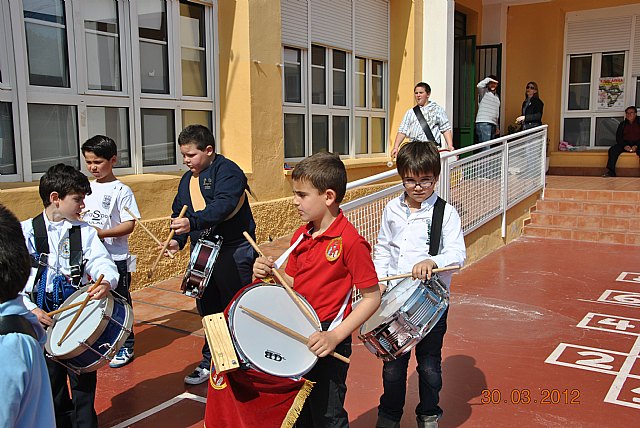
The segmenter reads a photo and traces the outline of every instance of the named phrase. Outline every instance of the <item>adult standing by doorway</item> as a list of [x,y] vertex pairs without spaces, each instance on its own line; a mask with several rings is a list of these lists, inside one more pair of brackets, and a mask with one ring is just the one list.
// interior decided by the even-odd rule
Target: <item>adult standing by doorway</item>
[[[475,129],[478,143],[482,143],[491,140],[499,135],[499,130],[498,126],[499,122],[500,104],[500,100],[496,92],[499,84],[497,77],[494,75],[489,75],[477,84],[479,105],[475,121]],[[485,147],[483,150],[489,149],[489,147]]]
[[[391,157],[395,158],[402,141],[407,137],[412,141],[434,141],[439,148],[454,150],[451,125],[444,109],[436,103],[429,100],[431,92],[431,88],[426,82],[419,82],[414,89],[414,94],[417,105],[406,112],[398,130],[391,153]],[[444,138],[444,144],[441,143]]]
[[543,112],[544,103],[539,99],[538,86],[536,82],[531,81],[527,83],[525,91],[525,99],[522,105],[522,115],[516,118],[516,122],[522,124],[522,130],[530,129],[542,125],[542,121],[541,120]]

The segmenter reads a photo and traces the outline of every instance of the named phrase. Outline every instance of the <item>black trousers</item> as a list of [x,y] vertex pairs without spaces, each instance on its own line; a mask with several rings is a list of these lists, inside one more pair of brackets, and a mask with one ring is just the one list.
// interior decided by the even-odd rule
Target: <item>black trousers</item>
[[[63,366],[46,357],[46,361],[51,384],[55,414],[57,428],[97,428],[98,424],[97,415],[94,408],[97,380],[97,372],[93,372],[77,375]],[[69,389],[67,385],[67,376],[71,390],[71,398],[69,394]]]
[[[629,143],[625,142],[623,146],[619,144],[612,145],[608,150],[608,155],[607,168],[610,176],[617,176],[615,170],[617,161],[620,155],[625,152],[624,145],[631,145],[631,146],[636,145],[640,145],[640,142],[635,142]],[[636,151],[636,153],[640,158],[640,152]]]
[[[257,255],[249,243],[245,241],[238,246],[222,246],[214,267],[211,278],[201,298],[196,300],[196,306],[201,317],[223,311],[238,291],[252,282],[252,268]],[[199,366],[203,368],[209,369],[211,364],[211,352],[205,339],[202,351],[203,357]]]
[[[118,272],[120,276],[119,281],[117,287],[114,291],[118,294],[126,299],[128,303],[132,306],[132,300],[130,292],[131,274],[128,270],[128,260],[123,260],[121,261],[115,261]],[[134,339],[133,324],[132,327],[132,332],[128,337],[123,345],[123,346],[133,351],[134,345]]]

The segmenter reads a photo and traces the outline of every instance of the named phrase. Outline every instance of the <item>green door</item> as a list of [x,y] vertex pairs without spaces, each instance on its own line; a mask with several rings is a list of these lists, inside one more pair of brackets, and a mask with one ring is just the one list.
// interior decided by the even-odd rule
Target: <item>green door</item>
[[474,144],[475,101],[476,77],[476,67],[475,63],[476,51],[476,40],[475,35],[456,37],[454,47],[454,82],[453,95],[454,101],[453,106],[454,110],[453,117],[453,132],[454,146],[457,148],[466,147]]

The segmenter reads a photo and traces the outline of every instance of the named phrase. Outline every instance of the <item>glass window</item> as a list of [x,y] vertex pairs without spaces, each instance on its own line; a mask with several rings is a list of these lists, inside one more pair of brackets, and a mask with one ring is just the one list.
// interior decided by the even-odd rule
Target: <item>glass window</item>
[[601,70],[600,77],[620,77],[624,76],[625,53],[603,53],[602,56],[601,66]]
[[174,165],[176,162],[176,156],[174,114],[174,110],[152,109],[141,109],[142,130],[142,146],[143,166]]
[[312,104],[326,104],[326,61],[325,48],[317,46],[312,46]]
[[314,154],[323,151],[328,151],[329,145],[328,122],[329,117],[324,115],[312,115],[312,154]]
[[354,103],[356,107],[366,107],[366,83],[367,79],[366,72],[366,60],[363,58],[358,58],[357,56],[355,63],[355,99]]
[[65,16],[65,9],[63,0],[23,0],[23,5],[29,73],[29,81],[30,85],[61,87],[70,87]]
[[586,56],[573,56],[570,58],[569,79],[568,110],[588,110],[590,105],[591,73],[591,68],[592,58],[590,54]]
[[564,141],[565,141],[575,146],[590,146],[590,129],[591,117],[586,117],[584,118],[564,118]]
[[182,110],[182,124],[183,128],[194,124],[198,124],[206,126],[209,130],[213,131],[212,126],[212,122],[211,118],[212,116],[210,111],[190,110]]
[[141,85],[142,93],[168,94],[169,90],[167,25],[166,4],[165,0],[138,0],[136,3],[138,14]]
[[305,156],[305,115],[301,114],[284,114],[284,134],[285,158],[299,158]]
[[347,106],[347,87],[346,52],[337,50],[333,50],[333,106]]
[[368,143],[368,117],[355,117],[354,135],[355,143],[356,154],[365,154],[369,151],[367,149]]
[[79,168],[79,153],[76,106],[58,105],[28,104],[29,136],[31,155],[31,165],[33,173],[44,173],[50,167],[58,163],[64,163]]
[[383,63],[379,61],[372,60],[372,67],[371,106],[372,108],[381,109],[383,108]]
[[372,117],[371,120],[371,153],[385,153],[385,122],[384,118]]
[[636,81],[636,88],[635,101],[634,105],[637,107],[640,106],[640,77],[638,77]]
[[129,127],[128,108],[106,107],[87,107],[87,125],[89,138],[95,135],[104,135],[113,139],[117,146],[117,162],[115,167],[131,167],[131,157],[129,135]]
[[349,116],[332,116],[332,133],[333,143],[332,152],[342,155],[347,155],[349,152]]
[[119,34],[118,13],[117,2],[113,0],[87,0],[83,1],[84,9],[84,24],[86,51],[88,88],[94,90],[121,91],[120,41]]
[[15,145],[13,129],[12,110],[12,103],[0,102],[0,175],[16,174],[17,170],[15,154]]
[[206,69],[205,30],[205,10],[204,6],[181,1],[180,6],[180,24],[181,46],[182,74],[182,87],[183,95],[194,96],[207,96]]
[[618,126],[622,120],[621,118],[607,117],[598,117],[596,119],[595,142],[595,146],[604,147],[608,147],[616,144],[616,132]]
[[285,102],[298,103],[302,103],[302,74],[301,51],[298,49],[288,48],[284,48],[284,98]]

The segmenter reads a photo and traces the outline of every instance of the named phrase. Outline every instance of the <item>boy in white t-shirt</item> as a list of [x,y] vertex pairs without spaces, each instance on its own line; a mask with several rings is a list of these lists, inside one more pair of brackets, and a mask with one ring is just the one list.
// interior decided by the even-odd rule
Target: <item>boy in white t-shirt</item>
[[[128,236],[135,228],[135,219],[124,209],[126,208],[138,218],[141,218],[133,192],[129,187],[118,180],[113,173],[113,168],[117,161],[117,146],[111,138],[100,135],[96,135],[85,142],[81,148],[88,171],[96,178],[91,183],[91,194],[85,198],[86,213],[82,219],[97,230],[98,236],[103,242],[117,266],[120,277],[118,285],[115,292],[126,298],[130,306],[132,302],[130,293],[131,271],[135,270],[134,257],[129,255]],[[109,365],[113,368],[121,367],[129,363],[134,356],[134,333],[132,332]]]

